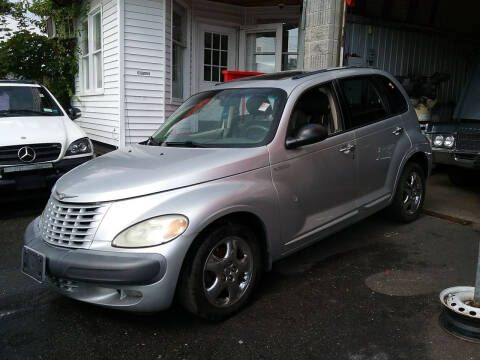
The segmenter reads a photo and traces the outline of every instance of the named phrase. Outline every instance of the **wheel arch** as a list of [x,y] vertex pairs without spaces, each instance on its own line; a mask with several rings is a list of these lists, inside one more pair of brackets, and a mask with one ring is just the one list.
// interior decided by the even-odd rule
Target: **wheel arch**
[[262,264],[264,270],[270,270],[272,262],[270,252],[270,247],[268,239],[268,233],[266,225],[259,215],[248,209],[230,209],[230,211],[221,212],[215,215],[204,223],[201,229],[195,237],[188,249],[182,263],[181,272],[184,272],[184,267],[188,260],[193,256],[200,245],[203,236],[217,226],[227,223],[239,223],[251,227],[257,237],[262,254]]
[[[425,176],[428,177],[429,175],[429,161],[427,155],[423,152],[417,152],[408,158],[403,167],[404,168],[406,164],[410,162],[414,162],[420,165],[420,166],[424,172]],[[403,173],[403,168],[402,171]]]
[[424,171],[425,177],[429,177],[431,166],[431,160],[425,152],[417,149],[405,157],[400,167],[395,180],[395,184],[390,201],[392,201],[394,197],[398,187],[398,183],[406,165],[411,162],[415,162],[415,163],[419,164],[423,171]]

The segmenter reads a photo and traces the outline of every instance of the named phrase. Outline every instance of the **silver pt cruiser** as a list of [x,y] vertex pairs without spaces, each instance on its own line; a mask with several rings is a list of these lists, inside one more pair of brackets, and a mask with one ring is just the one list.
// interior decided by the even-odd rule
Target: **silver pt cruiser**
[[389,74],[374,69],[340,68],[307,73],[298,71],[265,75],[219,85],[213,90],[199,93],[189,99],[144,143],[129,146],[83,164],[59,179],[44,211],[26,228],[22,258],[22,271],[38,281],[53,283],[62,294],[78,300],[111,308],[147,312],[166,309],[176,297],[189,311],[209,319],[225,318],[244,306],[259,283],[262,272],[270,269],[272,263],[384,208],[395,218],[405,222],[416,220],[423,205],[426,179],[431,168],[431,146],[421,133],[415,112],[400,84]]

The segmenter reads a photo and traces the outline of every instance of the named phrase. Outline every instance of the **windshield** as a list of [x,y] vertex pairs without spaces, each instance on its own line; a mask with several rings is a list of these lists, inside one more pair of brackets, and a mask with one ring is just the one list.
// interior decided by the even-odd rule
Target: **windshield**
[[55,102],[45,89],[40,87],[26,86],[0,86],[0,117],[31,116],[62,116],[63,114]]
[[150,139],[146,144],[153,145],[195,147],[253,147],[267,144],[274,136],[285,104],[287,95],[284,90],[269,88],[244,88],[234,89],[218,90],[203,92],[193,96],[180,106]]

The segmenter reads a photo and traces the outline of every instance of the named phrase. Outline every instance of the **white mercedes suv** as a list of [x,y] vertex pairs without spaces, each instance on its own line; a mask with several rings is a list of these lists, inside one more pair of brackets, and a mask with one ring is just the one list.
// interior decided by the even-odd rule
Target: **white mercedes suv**
[[5,194],[17,190],[34,189],[51,186],[61,175],[94,157],[92,143],[81,128],[72,121],[82,116],[80,110],[75,108],[69,110],[68,115],[56,99],[44,86],[32,81],[6,80],[0,80],[0,192]]

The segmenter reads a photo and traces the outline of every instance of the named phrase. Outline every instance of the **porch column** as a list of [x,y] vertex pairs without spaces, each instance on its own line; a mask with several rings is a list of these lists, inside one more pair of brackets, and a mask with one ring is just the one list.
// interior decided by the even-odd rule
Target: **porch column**
[[304,70],[315,70],[330,67],[339,66],[340,50],[340,41],[344,0],[304,0],[304,4],[303,23],[305,27],[304,48]]

